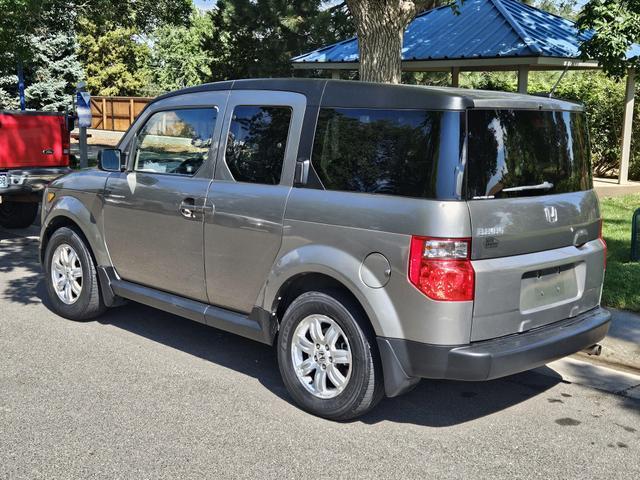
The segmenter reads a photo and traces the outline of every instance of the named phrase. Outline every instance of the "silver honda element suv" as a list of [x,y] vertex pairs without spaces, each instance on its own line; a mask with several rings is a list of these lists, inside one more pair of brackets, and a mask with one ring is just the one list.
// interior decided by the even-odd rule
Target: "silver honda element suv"
[[276,347],[283,382],[296,404],[317,415],[338,420],[358,417],[373,407],[386,394],[389,398],[410,390],[421,378],[475,381],[497,378],[530,369],[597,344],[606,335],[611,315],[600,307],[606,255],[597,196],[593,191],[586,117],[581,105],[555,99],[496,92],[304,79],[224,81],[162,95],[146,107],[115,149],[101,151],[98,168],[70,174],[50,184],[42,211],[41,255],[51,307],[60,315],[75,320],[91,319],[129,299]]

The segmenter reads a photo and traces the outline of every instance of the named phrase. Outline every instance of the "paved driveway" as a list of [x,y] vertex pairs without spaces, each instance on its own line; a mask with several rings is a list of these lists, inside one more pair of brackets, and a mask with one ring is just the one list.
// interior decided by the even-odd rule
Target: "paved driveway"
[[487,383],[423,382],[411,393],[396,399],[385,399],[374,412],[358,421],[342,424],[329,422],[304,413],[291,404],[278,373],[275,356],[268,347],[133,303],[111,311],[98,321],[75,323],[56,316],[47,309],[35,242],[0,231],[0,478],[326,478],[580,478],[636,479],[640,477],[640,401],[565,382],[556,377],[530,372]]

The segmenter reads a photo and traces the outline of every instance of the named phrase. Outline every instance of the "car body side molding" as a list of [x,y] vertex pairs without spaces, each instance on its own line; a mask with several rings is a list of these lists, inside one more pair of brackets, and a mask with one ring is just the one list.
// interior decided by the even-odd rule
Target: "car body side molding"
[[153,307],[210,326],[254,340],[272,346],[278,326],[277,319],[268,312],[258,307],[254,308],[251,313],[247,315],[193,300],[113,277],[113,270],[110,275],[108,268],[99,268],[101,281],[108,277],[108,285],[102,285],[102,291],[111,291],[114,295]]

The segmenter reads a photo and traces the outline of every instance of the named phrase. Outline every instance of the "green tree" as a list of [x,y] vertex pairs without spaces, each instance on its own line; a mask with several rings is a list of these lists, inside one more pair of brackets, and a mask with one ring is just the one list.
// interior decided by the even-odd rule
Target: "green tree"
[[190,25],[177,27],[168,25],[162,26],[155,30],[151,36],[151,73],[153,88],[158,93],[164,92],[202,83],[212,75],[208,65],[211,55],[206,52],[202,45],[202,40],[211,23],[207,16],[194,9],[191,18]]
[[72,107],[74,90],[77,84],[84,76],[81,64],[76,55],[77,46],[74,34],[62,33],[41,37],[35,35],[31,39],[32,50],[34,54],[28,69],[30,76],[26,93],[27,107],[47,111],[62,111]]
[[[27,108],[49,111],[62,111],[72,106],[74,88],[83,77],[82,67],[76,55],[77,45],[73,34],[60,33],[50,35],[40,36],[32,35],[28,40],[30,55],[24,64],[25,80],[28,85],[25,92]],[[17,78],[11,66],[5,66],[5,70],[0,70],[0,108],[7,109],[15,109],[19,108]]]
[[577,19],[578,0],[522,0],[522,3],[524,3],[553,14],[573,20]]
[[[57,108],[59,92],[69,90],[69,75],[63,75],[66,81],[64,88],[61,78],[55,78],[57,68],[66,61],[60,56],[67,51],[69,59],[68,68],[76,60],[73,52],[68,52],[60,43],[63,34],[71,42],[75,41],[73,32],[80,28],[83,32],[82,44],[94,48],[89,54],[99,67],[108,67],[108,72],[98,72],[85,62],[85,66],[92,71],[92,80],[100,85],[100,90],[123,92],[140,90],[145,71],[122,71],[123,64],[127,67],[140,64],[145,47],[137,34],[147,34],[163,24],[182,25],[187,23],[193,7],[192,0],[139,0],[133,1],[111,0],[0,0],[0,94],[0,102],[4,105],[14,106],[13,94],[18,80],[15,74],[19,65],[23,67],[30,97],[30,106],[37,108]],[[42,63],[42,58],[49,58],[53,63],[50,77]],[[56,45],[62,49],[58,52],[46,51],[47,45]],[[108,44],[112,40],[117,48],[116,54],[109,52]],[[89,32],[81,27],[88,22],[93,26]],[[123,57],[128,54],[134,54],[134,60]],[[136,40],[127,46],[126,38]],[[86,37],[93,34],[93,42]],[[36,44],[31,43],[34,38],[39,39]]]
[[149,83],[150,77],[149,63],[150,59],[150,48],[139,36],[137,30],[133,27],[116,27],[103,29],[95,24],[85,19],[81,23],[81,32],[79,36],[79,56],[85,69],[88,90],[95,95],[141,95]]
[[640,0],[589,0],[582,10],[577,25],[582,29],[591,29],[595,31],[595,35],[588,41],[584,43],[581,50],[584,58],[596,59],[607,74],[616,78],[621,78],[626,74],[627,68],[640,66],[640,56],[627,60],[627,53],[633,44],[640,42]]
[[220,80],[238,78],[287,76],[291,75],[290,58],[314,48],[343,39],[353,34],[353,28],[348,18],[348,14],[342,5],[330,6],[333,2],[322,0],[219,0],[213,10],[208,13],[210,24],[203,45],[210,58],[209,66],[212,80]]
[[83,18],[90,18],[95,25],[112,25],[117,18],[117,26],[133,27],[142,32],[146,33],[163,24],[183,24],[188,22],[192,7],[192,0],[138,0],[134,1],[112,0],[0,0],[0,50],[3,54],[0,58],[0,67],[15,66],[18,59],[27,62],[32,55],[30,41],[31,35],[41,35],[72,31],[77,21]]
[[66,8],[68,1],[64,0],[0,0],[0,53],[0,70],[15,69],[18,62],[28,63],[33,55],[31,40],[32,36],[52,32],[68,31],[72,27],[74,19],[74,12]]

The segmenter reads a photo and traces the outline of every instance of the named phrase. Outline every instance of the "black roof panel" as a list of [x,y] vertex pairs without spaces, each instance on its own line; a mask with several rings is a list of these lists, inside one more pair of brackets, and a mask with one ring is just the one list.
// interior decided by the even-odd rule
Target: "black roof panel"
[[505,92],[464,89],[460,88],[418,86],[414,85],[399,85],[339,80],[292,78],[277,78],[275,79],[252,79],[217,82],[187,88],[162,95],[157,100],[184,94],[210,91],[233,90],[267,90],[296,92],[306,95],[309,105],[320,105],[324,107],[363,108],[405,108],[447,110],[460,110],[471,108],[569,110],[580,111],[584,109],[580,104],[559,99]]

